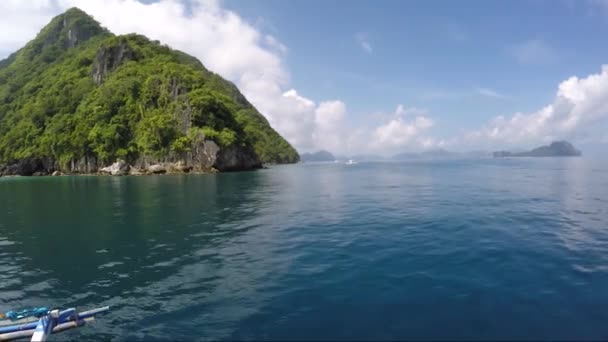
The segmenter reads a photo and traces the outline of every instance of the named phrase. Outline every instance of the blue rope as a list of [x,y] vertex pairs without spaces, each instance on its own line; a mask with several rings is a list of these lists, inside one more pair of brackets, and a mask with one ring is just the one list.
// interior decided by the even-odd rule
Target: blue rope
[[44,307],[38,307],[40,308],[24,309],[26,310],[16,311],[10,311],[5,313],[4,316],[12,321],[18,320],[29,317],[34,317],[39,318],[44,316],[48,314],[48,309]]

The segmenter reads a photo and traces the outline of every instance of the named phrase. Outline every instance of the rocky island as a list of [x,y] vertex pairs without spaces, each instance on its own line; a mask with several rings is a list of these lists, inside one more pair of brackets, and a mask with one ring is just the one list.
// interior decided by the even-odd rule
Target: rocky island
[[263,163],[294,163],[300,159],[296,150],[272,128],[266,119],[248,101],[233,84],[207,69],[195,58],[138,34],[115,36],[81,10],[74,8],[53,19],[32,41],[0,63],[0,175],[42,175],[63,173],[74,174],[80,173],[137,174],[172,172],[249,170],[261,167]]
[[519,157],[574,157],[581,156],[582,152],[574,147],[572,144],[566,141],[556,141],[547,146],[542,146],[534,149],[530,151],[517,153],[512,153],[508,151],[499,151],[493,153],[494,158]]
[[323,150],[312,153],[303,153],[300,155],[302,163],[303,162],[332,162],[336,160],[336,159],[333,154],[327,151]]

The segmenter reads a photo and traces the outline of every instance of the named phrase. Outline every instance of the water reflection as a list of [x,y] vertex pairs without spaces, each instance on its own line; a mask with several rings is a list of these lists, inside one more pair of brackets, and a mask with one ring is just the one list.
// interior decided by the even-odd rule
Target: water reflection
[[[237,224],[249,217],[255,217],[265,198],[260,190],[262,175],[254,172],[245,175],[233,174],[223,175],[147,177],[70,177],[37,179],[3,183],[1,193],[5,203],[0,215],[3,228],[0,234],[3,238],[0,268],[3,279],[2,286],[2,301],[16,308],[33,302],[37,305],[100,305],[106,302],[117,305],[120,317],[137,315],[137,295],[130,296],[157,286],[171,293],[174,286],[198,281],[193,275],[207,273],[199,271],[178,271],[183,267],[190,267],[202,257],[201,250],[217,249],[230,244],[230,240],[257,226]],[[208,267],[220,267],[227,259],[205,255],[211,260]],[[56,287],[52,298],[43,298],[51,281]],[[186,296],[182,302],[176,300],[174,305],[184,305],[193,299]],[[123,313],[120,307],[132,306]],[[232,276],[217,279],[236,279]],[[249,249],[256,241],[249,241]],[[166,294],[158,299],[166,301]],[[33,285],[23,288],[24,283]]]
[[[148,177],[52,177],[0,181],[0,310],[33,305],[88,306],[111,305],[114,311],[93,326],[64,336],[76,339],[132,340],[171,339],[278,339],[295,336],[301,339],[451,337],[492,339],[526,333],[542,338],[546,323],[523,318],[540,317],[539,310],[560,313],[551,326],[576,332],[581,322],[607,317],[592,310],[592,299],[608,304],[600,286],[606,284],[608,235],[605,230],[608,183],[592,182],[599,166],[582,161],[518,160],[452,161],[344,165],[340,164],[281,166],[259,172]],[[429,332],[429,322],[440,328],[440,333]],[[507,330],[501,322],[509,322],[518,329]],[[559,312],[559,308],[573,308],[573,314]]]

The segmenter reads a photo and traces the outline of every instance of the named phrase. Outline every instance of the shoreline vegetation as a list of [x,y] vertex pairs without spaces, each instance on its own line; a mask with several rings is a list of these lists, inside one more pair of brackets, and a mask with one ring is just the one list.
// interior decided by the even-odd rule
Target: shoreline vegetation
[[235,85],[209,70],[196,58],[138,34],[114,35],[80,9],[72,8],[52,20],[32,41],[0,63],[0,176],[53,174],[57,171],[63,174],[134,174],[182,172],[213,172],[253,170],[268,164],[294,163],[300,161],[297,151],[271,127],[269,123],[241,93]]

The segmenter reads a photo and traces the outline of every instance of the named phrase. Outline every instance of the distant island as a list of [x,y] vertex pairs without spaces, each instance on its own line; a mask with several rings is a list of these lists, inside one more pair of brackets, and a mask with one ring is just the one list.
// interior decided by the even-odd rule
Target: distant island
[[303,162],[332,162],[336,160],[336,159],[333,154],[327,151],[323,150],[312,153],[304,153],[300,154],[300,160]]
[[73,8],[52,20],[35,38],[19,50],[0,62],[0,175],[29,175],[106,173],[114,175],[201,171],[230,171],[256,169],[270,163],[295,163],[300,159],[296,150],[272,128],[267,120],[243,95],[235,85],[209,70],[196,58],[138,34],[114,35],[81,10]]
[[434,150],[430,150],[419,153],[411,152],[406,152],[397,154],[392,157],[392,160],[397,161],[402,161],[416,159],[475,159],[488,158],[491,153],[484,151],[456,152],[449,151],[444,149],[436,149]]
[[345,161],[351,160],[359,162],[379,162],[386,161],[386,157],[380,155],[370,154],[358,154],[354,155],[337,157],[338,160]]
[[420,152],[403,152],[391,156],[372,154],[358,154],[350,155],[332,154],[330,151],[322,150],[312,153],[300,153],[301,162],[331,162],[335,161],[342,162],[346,162],[350,161],[357,162],[395,162],[415,160],[429,160],[452,159],[478,159],[491,158],[492,154],[491,152],[479,150],[464,152],[456,152],[443,149],[433,149]]
[[498,151],[493,153],[494,158],[521,157],[577,157],[582,155],[582,152],[574,147],[572,144],[566,141],[556,141],[547,146],[542,146],[526,152],[514,153],[507,151]]

